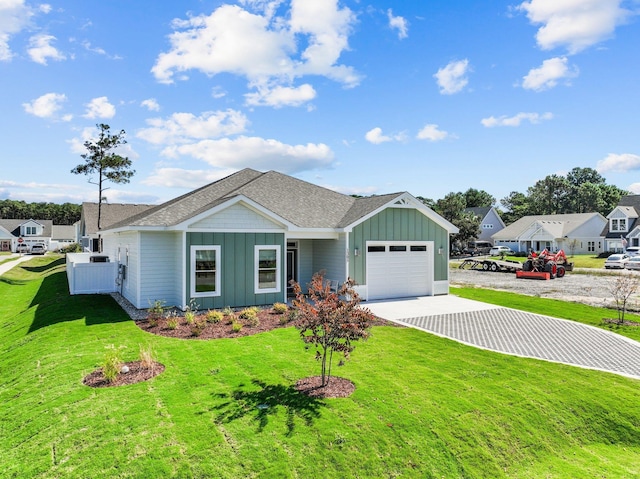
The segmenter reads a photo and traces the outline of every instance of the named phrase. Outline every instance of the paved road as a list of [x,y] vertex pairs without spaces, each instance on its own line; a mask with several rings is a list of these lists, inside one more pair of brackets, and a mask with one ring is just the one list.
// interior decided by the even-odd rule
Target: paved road
[[[380,317],[476,347],[518,356],[534,358],[604,371],[640,379],[640,343],[610,332],[576,322],[504,308],[492,306],[467,300],[461,302],[455,296],[442,296],[393,301],[382,301],[363,304]],[[447,308],[447,300],[451,300],[451,307]]]

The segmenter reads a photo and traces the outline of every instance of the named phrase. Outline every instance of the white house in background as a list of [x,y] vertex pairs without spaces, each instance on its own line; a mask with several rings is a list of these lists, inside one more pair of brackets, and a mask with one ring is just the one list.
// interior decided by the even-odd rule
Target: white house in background
[[562,249],[571,254],[584,254],[591,253],[598,254],[604,250],[602,231],[607,223],[607,219],[599,213],[582,213],[574,214],[524,216],[492,236],[495,246],[503,245],[520,252],[527,252],[531,250],[540,251],[546,248],[551,251]]
[[49,250],[53,251],[64,248],[78,241],[77,226],[75,225],[52,225],[52,234],[49,246]]
[[465,213],[471,213],[480,218],[480,235],[477,240],[492,242],[492,236],[503,229],[505,225],[497,211],[494,207],[473,207],[464,209]]
[[640,221],[637,220],[640,216],[640,195],[628,195],[621,198],[618,205],[607,216],[607,222],[601,233],[604,240],[604,251],[622,252],[627,246],[640,246]]
[[[40,244],[44,245],[46,249],[49,249],[52,229],[52,220],[16,219],[0,219],[0,227],[10,234],[10,251],[15,252],[19,243],[19,238],[22,238],[22,243],[30,249],[33,244]],[[6,245],[7,238],[5,238],[2,243]],[[6,236],[0,232],[0,237]]]
[[0,251],[4,252],[8,252],[12,251],[12,242],[14,238],[12,234],[8,230],[2,226],[0,226]]

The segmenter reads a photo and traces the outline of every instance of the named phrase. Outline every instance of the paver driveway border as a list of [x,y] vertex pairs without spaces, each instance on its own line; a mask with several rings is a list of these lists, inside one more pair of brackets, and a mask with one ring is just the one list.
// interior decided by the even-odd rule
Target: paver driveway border
[[515,356],[538,359],[608,372],[640,380],[640,343],[615,333],[573,321],[520,311],[456,297],[451,295],[361,303],[379,317],[472,346]]

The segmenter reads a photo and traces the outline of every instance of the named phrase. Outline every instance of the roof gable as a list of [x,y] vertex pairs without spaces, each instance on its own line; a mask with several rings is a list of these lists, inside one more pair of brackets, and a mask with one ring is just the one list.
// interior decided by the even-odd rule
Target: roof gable
[[604,217],[598,213],[578,213],[574,214],[544,215],[524,216],[493,235],[492,238],[497,239],[519,239],[522,235],[526,233],[533,224],[537,224],[551,235],[557,238],[566,236],[595,217],[599,217],[606,221]]

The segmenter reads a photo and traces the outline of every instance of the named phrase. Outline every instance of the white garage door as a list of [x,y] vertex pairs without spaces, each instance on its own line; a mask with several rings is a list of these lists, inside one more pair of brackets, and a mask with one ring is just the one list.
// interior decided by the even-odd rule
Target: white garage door
[[367,242],[366,264],[367,276],[367,296],[368,300],[419,296],[432,295],[433,271],[433,264],[431,260],[433,252],[433,246],[427,242]]

